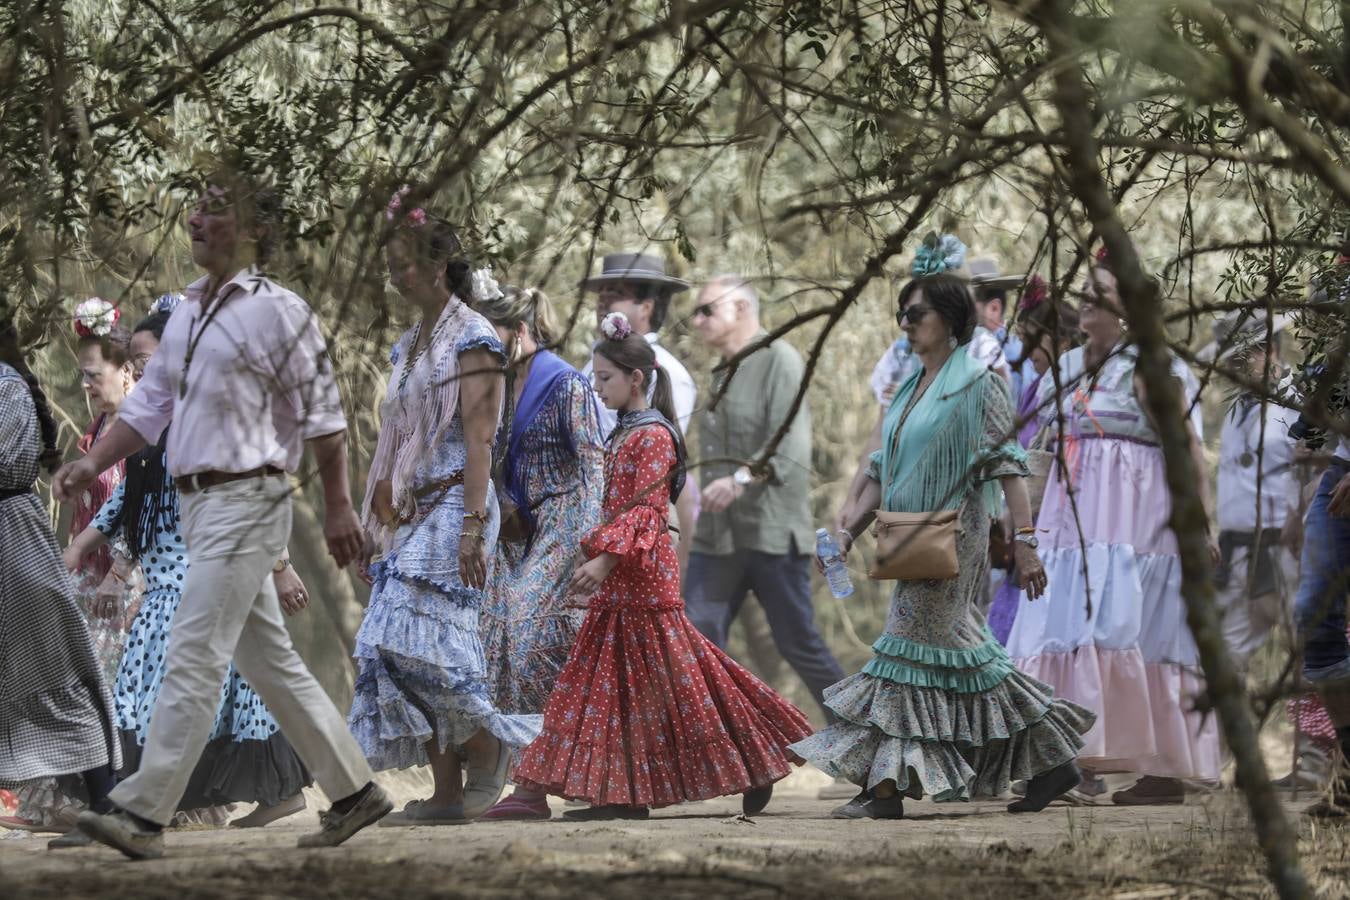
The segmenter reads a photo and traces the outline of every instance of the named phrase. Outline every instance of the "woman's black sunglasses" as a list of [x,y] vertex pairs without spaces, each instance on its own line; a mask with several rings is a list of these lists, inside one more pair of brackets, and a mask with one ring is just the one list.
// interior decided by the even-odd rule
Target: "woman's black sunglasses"
[[917,304],[898,311],[895,317],[898,325],[902,328],[907,321],[918,324],[928,312],[932,311],[932,307]]

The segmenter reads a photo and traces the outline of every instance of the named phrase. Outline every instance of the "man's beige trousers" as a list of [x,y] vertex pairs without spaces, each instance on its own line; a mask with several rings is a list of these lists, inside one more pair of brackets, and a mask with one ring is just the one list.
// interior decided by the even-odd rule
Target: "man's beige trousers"
[[232,657],[240,674],[251,685],[275,717],[282,732],[330,799],[348,797],[373,779],[371,769],[337,709],[299,657],[290,640],[270,574],[275,561],[284,554],[291,527],[290,485],[284,476],[240,480],[181,497],[181,521],[190,562],[180,605],[173,619],[161,690],[153,711],[139,770],[116,788],[109,797],[116,805],[148,820],[168,825],[213,728],[223,683]]

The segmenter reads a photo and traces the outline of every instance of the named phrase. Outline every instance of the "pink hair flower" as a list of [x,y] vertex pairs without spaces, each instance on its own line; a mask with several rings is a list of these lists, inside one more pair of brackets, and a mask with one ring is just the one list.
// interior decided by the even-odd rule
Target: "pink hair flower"
[[[396,220],[411,189],[409,185],[403,185],[390,199],[386,207],[385,216],[387,221],[392,222]],[[420,207],[414,207],[403,213],[403,218],[408,225],[414,228],[421,228],[427,223],[427,215],[424,209]]]
[[1038,274],[1033,273],[1027,280],[1022,290],[1017,306],[1018,312],[1027,312],[1039,306],[1049,299],[1048,286],[1044,279]]
[[615,341],[621,341],[627,338],[633,331],[631,324],[623,312],[612,312],[605,316],[600,322],[600,331],[605,338]]

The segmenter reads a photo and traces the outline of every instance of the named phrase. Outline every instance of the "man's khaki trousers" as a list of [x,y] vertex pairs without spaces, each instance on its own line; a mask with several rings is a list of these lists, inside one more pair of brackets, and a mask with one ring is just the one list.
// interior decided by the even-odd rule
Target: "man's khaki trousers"
[[373,779],[372,771],[338,710],[306,667],[291,643],[272,581],[272,566],[285,550],[291,527],[290,485],[285,476],[239,480],[180,497],[182,527],[190,558],[182,599],[172,623],[162,686],[152,716],[139,770],[113,790],[110,799],[121,808],[161,825],[169,824],[213,728],[221,690],[231,659],[277,720],[279,727],[330,799],[348,797]]

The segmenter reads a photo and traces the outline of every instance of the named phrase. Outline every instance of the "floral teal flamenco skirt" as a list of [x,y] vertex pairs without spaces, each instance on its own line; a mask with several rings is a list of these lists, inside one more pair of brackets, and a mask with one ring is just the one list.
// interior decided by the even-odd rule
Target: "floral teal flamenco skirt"
[[792,751],[832,776],[842,777],[869,790],[889,778],[903,796],[946,801],[999,796],[1007,791],[1012,780],[1029,779],[1074,759],[1083,745],[1082,737],[1096,720],[1093,712],[1053,696],[1052,688],[1017,671],[992,634],[985,643],[964,650],[925,646],[894,635],[883,635],[873,646],[876,655],[861,672],[830,687],[825,693],[826,704],[840,721],[791,746]]

